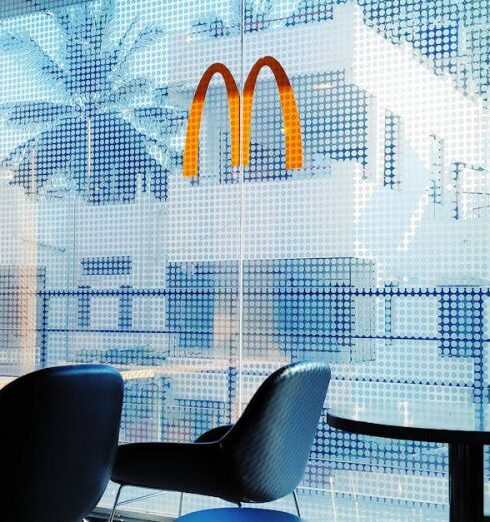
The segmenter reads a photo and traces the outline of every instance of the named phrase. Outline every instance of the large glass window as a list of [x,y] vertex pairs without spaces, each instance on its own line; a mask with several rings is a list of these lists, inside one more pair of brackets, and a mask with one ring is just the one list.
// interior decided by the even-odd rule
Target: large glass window
[[[99,0],[80,3],[63,0],[22,5],[10,0],[0,7],[0,371],[6,375],[19,375],[37,367],[80,362],[104,362],[120,368],[127,386],[120,441],[191,441],[208,428],[234,421],[264,377],[285,362],[312,359],[331,363],[334,379],[327,400],[334,405],[364,396],[375,402],[389,396],[395,401],[488,402],[488,302],[490,290],[488,94],[489,20],[487,0],[401,0],[397,2],[322,0]],[[376,506],[382,506],[388,520],[445,520],[447,508],[447,450],[442,445],[384,440],[350,435],[330,429],[322,418],[300,493],[304,514],[322,520],[376,519]],[[189,111],[195,90],[207,66],[220,61],[232,72],[240,91],[254,63],[266,55],[279,60],[288,76],[298,105],[303,147],[303,168],[289,168],[285,146],[287,132],[274,75],[266,68],[258,76],[253,105],[249,166],[233,167],[229,107],[223,81],[216,76],[208,89],[201,126],[198,177],[183,177],[183,152]],[[126,505],[135,512],[176,514],[179,496],[167,493]],[[185,498],[184,511],[219,503],[214,499]],[[108,504],[114,491],[110,488],[102,504]],[[281,507],[293,510],[292,501],[284,500]]]

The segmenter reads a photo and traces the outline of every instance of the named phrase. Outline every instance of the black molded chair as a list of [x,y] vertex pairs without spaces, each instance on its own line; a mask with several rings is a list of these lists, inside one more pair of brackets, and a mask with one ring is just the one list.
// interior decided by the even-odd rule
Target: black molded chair
[[273,501],[293,493],[301,479],[309,456],[331,376],[329,367],[325,364],[304,362],[288,365],[273,373],[260,387],[235,425],[220,427],[205,434],[194,443],[139,443],[123,445],[119,448],[111,480],[121,485],[109,521],[113,520],[121,488],[127,485],[213,496],[241,505],[245,503],[263,503]]
[[0,417],[2,424],[0,435],[1,466],[4,483],[0,490],[0,520],[12,522],[78,522],[94,508],[100,499],[108,483],[116,454],[123,395],[123,384],[120,374],[109,366],[95,365],[79,365],[45,369],[22,376],[6,386],[0,393]]

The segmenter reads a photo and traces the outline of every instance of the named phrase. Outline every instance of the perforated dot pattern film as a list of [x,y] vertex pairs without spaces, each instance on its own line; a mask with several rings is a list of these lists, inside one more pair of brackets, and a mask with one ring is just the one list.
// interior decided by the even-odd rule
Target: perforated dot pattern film
[[[489,403],[488,367],[490,278],[489,99],[490,20],[487,0],[414,0],[345,2],[341,0],[101,0],[86,3],[7,0],[0,9],[0,370],[5,376],[19,375],[38,367],[84,362],[104,362],[119,368],[127,384],[120,441],[191,441],[210,428],[234,422],[264,377],[286,362],[317,359],[331,363],[333,378],[327,403],[346,404],[355,398],[438,401],[442,403]],[[374,498],[385,504],[439,507],[447,505],[447,447],[435,444],[369,438],[331,430],[322,417],[300,493],[313,505],[331,491],[340,498]],[[277,59],[289,77],[299,116],[302,138],[289,163],[286,144],[294,111],[291,103],[281,113],[283,92],[266,66],[258,75],[253,102],[248,165],[240,142],[240,166],[232,163],[233,141],[225,85],[218,75],[211,80],[203,108],[196,173],[184,176],[184,151],[188,118],[195,90],[205,70],[217,61],[230,69],[241,95],[250,70],[264,55]]]

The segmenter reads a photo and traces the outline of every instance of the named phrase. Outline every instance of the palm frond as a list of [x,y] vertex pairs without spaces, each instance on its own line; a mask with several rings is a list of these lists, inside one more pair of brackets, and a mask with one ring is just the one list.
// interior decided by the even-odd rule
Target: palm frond
[[127,41],[135,29],[138,22],[137,19],[133,19],[129,24],[124,32],[119,39],[117,43],[114,47],[111,54],[113,55],[115,60],[118,61],[121,54],[124,48],[127,44]]
[[70,25],[69,30],[72,35],[75,34],[79,37],[83,33],[87,34],[91,33],[90,29],[92,25],[93,21],[93,15],[92,17],[91,7],[84,3],[85,4],[76,4],[68,8],[69,15],[70,19]]
[[0,161],[0,167],[5,169],[9,169],[16,170],[19,166],[27,154],[33,147],[36,141],[36,138],[31,138],[16,147],[4,158]]
[[[66,118],[58,125],[38,134],[17,147],[5,158],[0,163],[0,167],[14,172],[12,183],[23,186],[27,190],[32,190],[33,181],[37,188],[41,187],[50,176],[61,169],[67,168],[72,158],[77,156],[73,153],[78,150],[83,154],[84,140],[80,142],[79,137],[82,133],[84,123],[76,118]],[[84,162],[78,161],[77,170],[84,168]],[[35,171],[35,181],[33,177],[33,163],[34,159]],[[76,177],[76,169],[71,166],[72,171]]]
[[134,78],[126,82],[117,88],[106,97],[102,102],[105,107],[114,109],[117,108],[127,108],[139,101],[144,101],[144,98],[150,94],[152,86],[150,80],[143,78]]
[[143,50],[149,46],[155,43],[164,36],[165,32],[162,28],[154,26],[149,26],[140,31],[128,52],[130,54]]
[[73,107],[67,105],[41,101],[37,102],[34,101],[0,105],[0,117],[5,118],[7,124],[14,126],[24,126],[46,124],[53,124],[65,117],[74,115]]
[[100,32],[102,39],[100,52],[107,57],[110,53],[110,49],[113,44],[113,35],[116,30],[116,25],[113,23],[116,16],[116,5],[114,0],[103,0],[99,8],[98,15],[98,31]]
[[80,5],[76,5],[66,8],[67,15],[59,15],[64,28],[66,43],[72,46],[79,46],[82,50],[96,54],[101,52],[102,46],[106,31],[114,15],[114,8],[112,0],[104,0],[98,8],[93,4],[85,3]]
[[187,118],[187,111],[171,107],[146,107],[134,109],[133,113],[136,124],[144,128],[149,132],[157,135],[160,139],[177,134],[183,127]]
[[35,142],[35,138],[33,138],[15,148],[9,155],[0,162],[0,168],[4,173],[8,173],[11,179],[10,183],[22,186],[26,192],[31,192],[32,178],[29,174],[30,164],[30,154],[34,147]]
[[165,32],[163,29],[154,26],[150,26],[141,30],[136,36],[133,43],[119,53],[118,59],[118,63],[113,72],[113,74],[121,74],[121,72],[134,54],[152,45],[164,36]]
[[104,45],[110,37],[113,26],[112,25],[115,14],[115,4],[114,0],[102,0],[97,9],[94,5],[90,6],[90,13],[92,20],[92,33],[89,38],[95,44],[97,53],[100,53],[104,51]]
[[99,29],[105,38],[108,36],[107,32],[110,28],[110,25],[114,18],[115,14],[115,4],[114,0],[103,0],[100,6],[98,14],[98,21]]
[[70,16],[69,11],[65,8],[59,8],[52,11],[53,15],[59,27],[63,32],[65,37],[69,34],[70,28],[71,27],[70,20]]
[[39,45],[30,35],[14,34],[8,32],[4,32],[0,34],[0,52],[8,53],[15,56],[20,59],[25,66],[31,71],[37,71],[43,79],[47,79],[53,82],[63,82],[66,78],[65,72]]

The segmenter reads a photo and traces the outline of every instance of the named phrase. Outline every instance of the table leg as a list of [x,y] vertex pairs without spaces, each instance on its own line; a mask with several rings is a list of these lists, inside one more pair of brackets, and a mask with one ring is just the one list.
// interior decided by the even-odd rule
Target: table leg
[[459,443],[449,444],[449,488],[450,522],[482,522],[484,519],[484,493],[483,470],[483,446],[479,445]]

